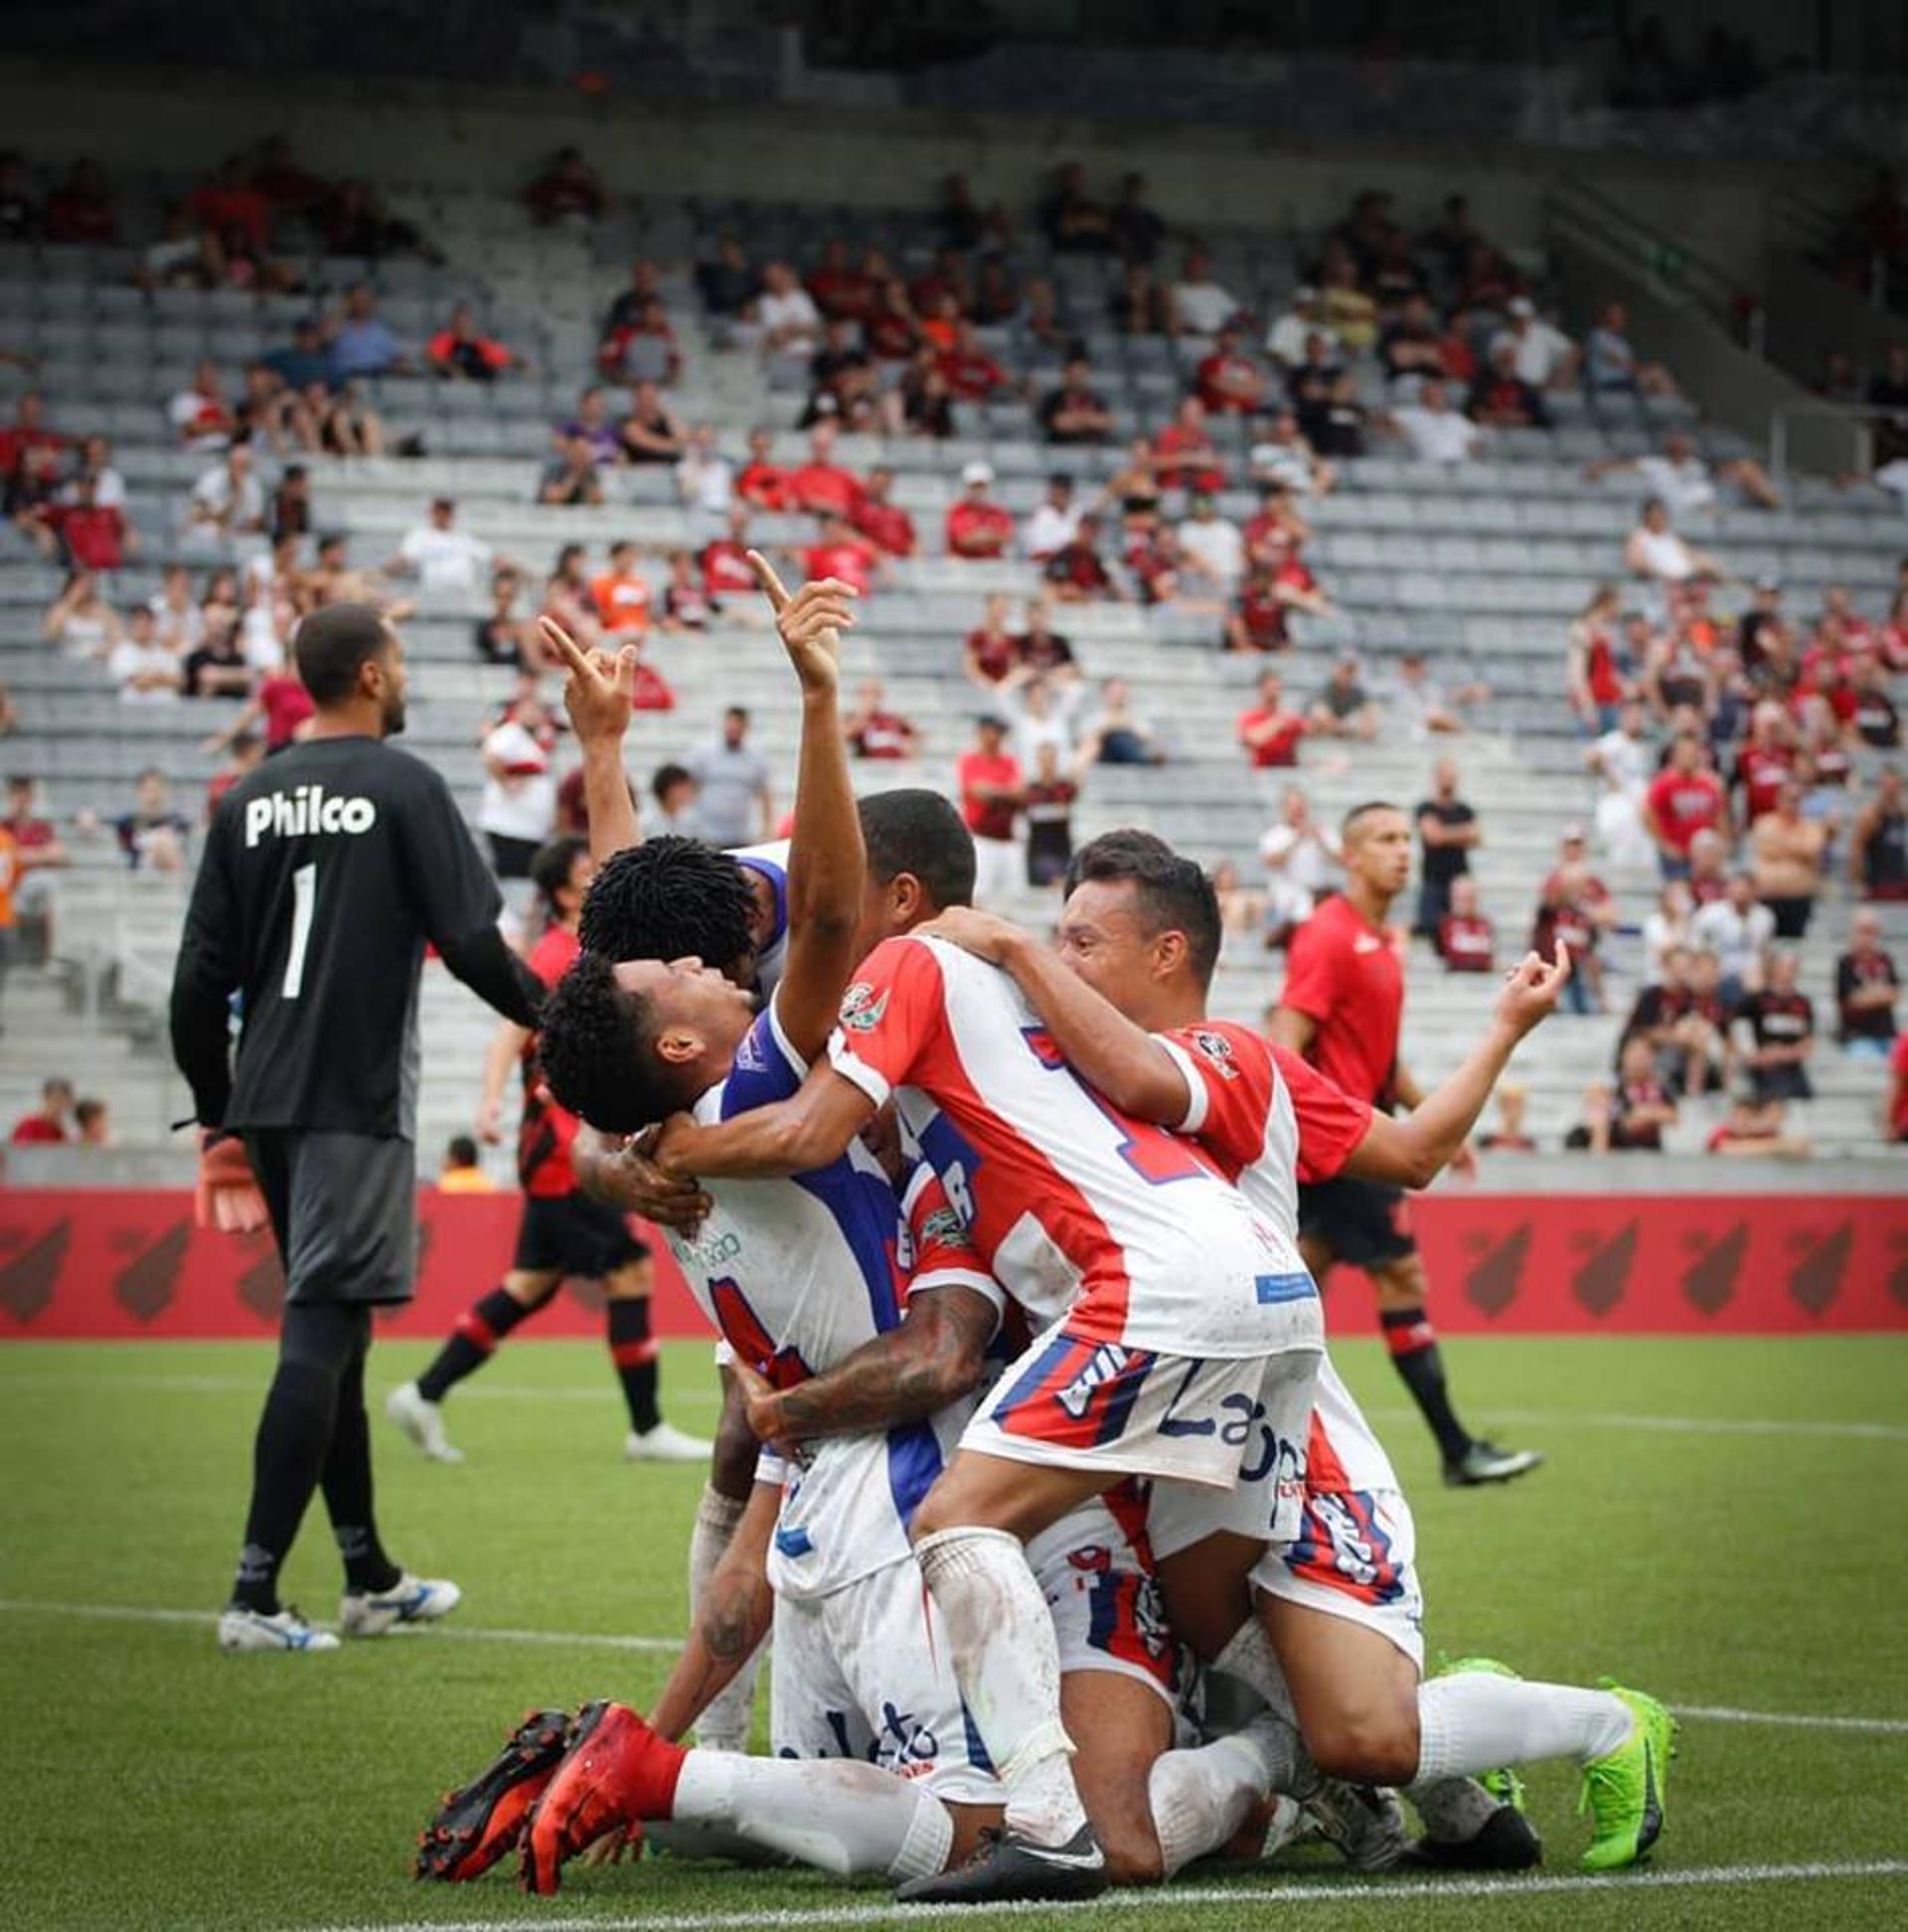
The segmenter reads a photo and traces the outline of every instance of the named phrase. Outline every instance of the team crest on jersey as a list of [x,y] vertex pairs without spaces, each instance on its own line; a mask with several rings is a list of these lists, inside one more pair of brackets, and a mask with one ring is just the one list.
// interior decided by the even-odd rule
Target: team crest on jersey
[[942,1207],[926,1215],[921,1226],[921,1243],[923,1247],[960,1245],[966,1240],[968,1231],[966,1222],[953,1207]]
[[1238,1077],[1238,1069],[1234,1061],[1229,1041],[1223,1036],[1211,1031],[1199,1030],[1192,1037],[1194,1046],[1213,1063],[1223,1078],[1232,1079]]
[[873,985],[867,982],[856,982],[846,991],[840,1010],[840,1024],[846,1031],[866,1033],[872,1032],[884,1016],[889,994],[884,990],[877,995]]

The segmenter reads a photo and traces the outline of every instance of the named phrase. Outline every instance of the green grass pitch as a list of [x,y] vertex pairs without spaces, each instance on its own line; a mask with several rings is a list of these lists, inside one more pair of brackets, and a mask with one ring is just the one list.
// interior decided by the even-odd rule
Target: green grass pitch
[[[464,1467],[428,1467],[377,1415],[382,1517],[399,1559],[461,1581],[467,1600],[448,1628],[308,1658],[221,1657],[210,1630],[235,1555],[267,1349],[258,1345],[17,1345],[0,1352],[0,1683],[11,1753],[12,1845],[0,1867],[0,1927],[185,1927],[251,1932],[434,1925],[742,1927],[899,1922],[883,1887],[660,1859],[575,1874],[558,1900],[526,1899],[503,1868],[477,1886],[419,1888],[406,1877],[412,1838],[439,1791],[474,1770],[524,1707],[612,1692],[645,1704],[661,1684],[670,1653],[605,1639],[675,1639],[684,1625],[684,1553],[701,1471],[624,1466],[619,1403],[600,1348],[518,1340],[449,1406]],[[1666,1835],[1653,1865],[1594,1889],[1578,1882],[1574,1778],[1553,1766],[1530,1777],[1532,1813],[1548,1844],[1543,1885],[1349,1879],[1316,1855],[1246,1877],[1208,1873],[1091,1907],[1136,1927],[1492,1927],[1908,1926],[1908,1337],[1801,1341],[1456,1341],[1448,1352],[1461,1404],[1481,1428],[1548,1451],[1547,1468],[1504,1493],[1446,1492],[1380,1354],[1361,1340],[1339,1351],[1346,1373],[1391,1446],[1418,1513],[1432,1651],[1498,1655],[1527,1675],[1582,1681],[1609,1670],[1686,1710]],[[287,1596],[320,1617],[336,1615],[337,1567],[317,1505],[287,1573]],[[666,1355],[666,1407],[680,1424],[707,1431],[716,1401],[708,1348],[680,1343]],[[381,1344],[372,1361],[377,1396],[427,1358],[420,1345]],[[1073,1915],[1014,1911],[981,1922],[1057,1926]],[[1860,1720],[1837,1726],[1767,1721],[1780,1716]]]

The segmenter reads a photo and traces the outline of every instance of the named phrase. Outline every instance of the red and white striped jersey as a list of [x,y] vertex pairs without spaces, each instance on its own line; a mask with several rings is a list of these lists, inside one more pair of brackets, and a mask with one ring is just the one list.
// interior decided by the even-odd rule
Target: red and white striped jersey
[[944,942],[913,935],[886,941],[860,968],[829,1049],[834,1067],[878,1105],[892,1096],[1000,1283],[1037,1319],[1067,1314],[1069,1333],[1082,1339],[1185,1357],[1253,1358],[1318,1344],[1322,1333],[1317,1290],[1299,1257],[1293,1232],[1253,1208],[1194,1143],[1123,1115],[1074,1073],[1007,974]]
[[1297,1185],[1329,1180],[1338,1174],[1370,1126],[1371,1106],[1350,1095],[1303,1058],[1242,1025],[1214,1020],[1155,1036],[1180,1066],[1192,1098],[1178,1131],[1196,1140],[1227,1178],[1233,1180],[1257,1211],[1295,1238],[1297,1230]]
[[[1248,1028],[1229,1022],[1207,1022],[1156,1036],[1179,1063],[1192,1098],[1180,1130],[1195,1138],[1264,1217],[1297,1236],[1297,1185],[1335,1178],[1368,1130],[1372,1108],[1340,1088],[1307,1061]],[[1306,1490],[1314,1494],[1397,1490],[1397,1478],[1382,1447],[1328,1357],[1321,1362],[1308,1447]]]

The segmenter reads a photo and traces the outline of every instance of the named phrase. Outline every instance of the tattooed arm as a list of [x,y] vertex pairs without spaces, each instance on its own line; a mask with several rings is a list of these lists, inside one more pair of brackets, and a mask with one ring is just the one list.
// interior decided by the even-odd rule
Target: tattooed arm
[[902,1323],[860,1348],[835,1368],[780,1391],[738,1363],[736,1372],[745,1392],[749,1426],[764,1442],[795,1442],[814,1437],[865,1432],[924,1418],[974,1390],[983,1376],[985,1352],[1000,1319],[996,1303],[974,1288],[949,1285],[911,1293]]
[[780,1484],[758,1480],[736,1533],[713,1574],[683,1650],[650,1716],[651,1725],[667,1739],[678,1740],[746,1664],[769,1630],[774,1598],[766,1577],[766,1553],[781,1504]]

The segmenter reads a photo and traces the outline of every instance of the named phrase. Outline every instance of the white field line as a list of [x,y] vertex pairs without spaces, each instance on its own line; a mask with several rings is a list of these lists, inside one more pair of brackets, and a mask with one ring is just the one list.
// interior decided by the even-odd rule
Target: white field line
[[[402,1629],[387,1633],[407,1643],[442,1638],[451,1640],[671,1653],[681,1650],[683,1639],[599,1633],[530,1630],[438,1624],[427,1629]],[[50,1616],[99,1621],[214,1626],[219,1613],[181,1609],[0,1599],[0,1613]],[[314,1621],[314,1628],[336,1629],[335,1625]]]
[[1157,1912],[1211,1905],[1233,1913],[1274,1904],[1344,1906],[1374,1914],[1380,1907],[1460,1899],[1505,1899],[1603,1892],[1908,1878],[1908,1858],[1697,1866],[1602,1874],[1356,1882],[1337,1881],[1182,1886],[1114,1891],[1091,1900],[1034,1906],[1018,1903],[947,1906],[903,1905],[891,1902],[721,1912],[663,1913],[632,1916],[585,1915],[334,1924],[314,1932],[754,1932],[754,1928],[793,1928],[898,1924],[1037,1912]]
[[[0,1374],[0,1389],[30,1393],[36,1389],[106,1388],[139,1390],[145,1392],[198,1394],[238,1393],[262,1395],[270,1377],[263,1368],[256,1375],[144,1372],[57,1372],[46,1374]],[[518,1401],[620,1402],[623,1395],[608,1372],[599,1384],[536,1386],[484,1380],[457,1387],[456,1398],[459,1403],[474,1398]],[[672,1407],[714,1410],[720,1404],[717,1391],[703,1386],[671,1391],[668,1398]]]
[[[681,1638],[552,1630],[524,1630],[466,1625],[450,1622],[423,1629],[393,1631],[390,1635],[407,1643],[438,1639],[652,1652],[674,1652],[680,1648]],[[1772,1712],[1732,1707],[1672,1703],[1675,1714],[1692,1719],[1885,1735],[1908,1734],[1908,1719],[1800,1712]],[[217,1623],[217,1612],[188,1609],[0,1598],[0,1613],[99,1621],[208,1626]]]
[[[1609,1428],[1695,1434],[1792,1436],[1908,1442],[1908,1426],[1878,1422],[1770,1418],[1731,1418],[1575,1411],[1564,1409],[1493,1409],[1491,1420],[1521,1425]],[[267,1377],[257,1374],[81,1371],[0,1375],[0,1389],[21,1391],[90,1387],[183,1393],[262,1393]],[[458,1387],[457,1402],[475,1399],[522,1401],[609,1402],[620,1400],[620,1392],[607,1375],[602,1382],[578,1385],[515,1385],[483,1378]],[[715,1408],[717,1396],[709,1388],[693,1387],[672,1394],[670,1401],[684,1407]],[[1417,1411],[1375,1406],[1365,1411],[1370,1418],[1385,1423],[1417,1421]]]
[[[1474,1403],[1481,1411],[1487,1409],[1490,1421],[1523,1425],[1608,1428],[1694,1434],[1790,1436],[1908,1441],[1908,1425],[1853,1421],[1765,1418],[1730,1418],[1577,1411],[1564,1409],[1502,1409],[1490,1404]],[[1418,1411],[1399,1408],[1375,1408],[1365,1411],[1370,1418],[1386,1422],[1418,1421]]]

